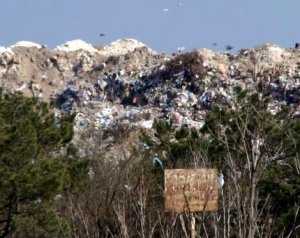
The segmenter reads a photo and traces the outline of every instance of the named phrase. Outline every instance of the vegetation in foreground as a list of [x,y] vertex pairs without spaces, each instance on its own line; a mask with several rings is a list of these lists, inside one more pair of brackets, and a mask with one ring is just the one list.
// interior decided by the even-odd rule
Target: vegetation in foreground
[[71,143],[73,133],[71,116],[55,118],[49,105],[40,102],[33,98],[26,98],[18,94],[0,94],[0,191],[0,237],[188,237],[190,233],[190,214],[165,214],[163,206],[163,168],[191,168],[214,167],[224,174],[225,184],[221,192],[218,212],[211,213],[205,212],[196,214],[197,232],[201,237],[300,237],[300,220],[299,216],[300,202],[300,119],[292,116],[290,108],[283,108],[276,116],[267,111],[268,98],[262,98],[260,94],[251,94],[237,90],[233,106],[214,107],[207,116],[204,127],[200,130],[186,128],[176,129],[167,121],[156,121],[155,132],[151,134],[145,132],[141,133],[141,142],[145,148],[131,152],[130,156],[123,155],[123,159],[117,163],[98,154],[91,158],[79,159],[76,155],[76,150]]

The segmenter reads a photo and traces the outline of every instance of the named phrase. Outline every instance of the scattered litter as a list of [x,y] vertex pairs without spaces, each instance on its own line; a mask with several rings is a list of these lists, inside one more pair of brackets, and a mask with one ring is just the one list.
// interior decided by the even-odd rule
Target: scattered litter
[[140,127],[148,129],[151,129],[153,125],[153,120],[148,120],[146,121],[142,121],[139,123]]
[[222,172],[218,178],[218,182],[221,189],[224,185],[224,176]]
[[148,144],[144,143],[143,145],[145,150],[149,150],[150,148],[150,146]]
[[22,91],[27,87],[26,83],[23,83],[20,87],[15,90],[17,91]]
[[95,173],[93,168],[91,167],[90,166],[88,173],[88,175],[91,180],[94,179]]
[[5,55],[3,54],[9,55],[13,55],[14,53],[10,47],[8,48],[4,47],[0,47],[0,56],[1,54]]
[[155,154],[152,160],[153,165],[154,167],[158,167],[162,169],[163,171],[164,169],[163,162],[162,162],[157,154]]
[[0,46],[0,54],[1,54],[7,51],[8,50],[4,47]]

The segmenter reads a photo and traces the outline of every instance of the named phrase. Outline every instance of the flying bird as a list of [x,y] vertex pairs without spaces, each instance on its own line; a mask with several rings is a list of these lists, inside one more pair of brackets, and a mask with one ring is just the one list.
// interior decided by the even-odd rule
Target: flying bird
[[102,37],[106,36],[106,34],[104,33],[100,33],[99,36]]

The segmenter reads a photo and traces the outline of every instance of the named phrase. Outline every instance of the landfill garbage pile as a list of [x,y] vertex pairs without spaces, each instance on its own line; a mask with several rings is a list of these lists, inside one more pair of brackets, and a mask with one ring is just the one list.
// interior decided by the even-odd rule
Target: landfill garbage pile
[[[46,101],[54,103],[56,107],[55,112],[57,116],[66,113],[75,113],[74,131],[75,129],[74,143],[78,145],[82,157],[96,150],[115,151],[113,146],[122,146],[126,149],[137,140],[136,130],[151,130],[153,123],[155,119],[169,119],[176,128],[184,125],[201,129],[205,116],[214,104],[235,106],[232,102],[234,93],[237,88],[255,91],[259,87],[264,87],[264,95],[273,97],[268,109],[275,114],[283,104],[294,108],[294,116],[300,116],[300,49],[284,49],[272,44],[267,44],[257,48],[240,50],[237,54],[216,52],[206,49],[202,49],[185,53],[181,52],[170,55],[155,52],[144,44],[133,39],[121,39],[101,48],[97,48],[81,40],[69,41],[53,49],[49,49],[45,46],[30,42],[21,41],[10,47],[0,47],[0,86],[6,90],[21,92],[28,96],[34,96]],[[130,132],[126,140],[120,136],[122,131]]]

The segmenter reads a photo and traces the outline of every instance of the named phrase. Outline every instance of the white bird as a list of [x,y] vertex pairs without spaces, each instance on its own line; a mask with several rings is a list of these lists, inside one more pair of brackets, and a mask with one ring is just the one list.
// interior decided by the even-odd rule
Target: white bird
[[164,8],[163,11],[164,12],[168,12],[170,10],[168,8]]

